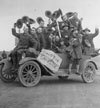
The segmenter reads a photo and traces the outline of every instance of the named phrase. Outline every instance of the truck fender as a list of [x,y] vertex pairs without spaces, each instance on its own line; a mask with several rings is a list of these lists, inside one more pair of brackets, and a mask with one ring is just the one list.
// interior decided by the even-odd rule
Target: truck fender
[[81,62],[80,67],[80,73],[82,74],[83,73],[85,68],[86,68],[88,62],[89,63],[90,62],[94,64],[96,71],[98,69],[96,63],[94,61],[88,60],[84,60],[86,61]]

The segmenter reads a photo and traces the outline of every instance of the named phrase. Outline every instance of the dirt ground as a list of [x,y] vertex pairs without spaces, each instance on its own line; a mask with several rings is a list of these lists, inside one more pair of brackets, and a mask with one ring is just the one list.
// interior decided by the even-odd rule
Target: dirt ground
[[69,80],[63,80],[65,81],[60,80],[56,77],[43,77],[38,85],[34,87],[28,88],[22,86],[19,82],[15,82],[8,84],[5,83],[0,80],[0,108],[100,108],[100,76],[96,76],[94,83],[88,84],[83,83],[81,77],[74,75],[69,77]]

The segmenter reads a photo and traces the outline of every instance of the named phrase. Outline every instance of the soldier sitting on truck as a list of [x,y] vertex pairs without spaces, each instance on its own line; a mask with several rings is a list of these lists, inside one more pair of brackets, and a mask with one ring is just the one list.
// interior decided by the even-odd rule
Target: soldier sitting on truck
[[12,34],[19,39],[19,43],[17,45],[11,53],[10,55],[12,60],[13,65],[12,68],[13,72],[17,67],[20,59],[21,59],[23,52],[24,54],[25,49],[29,49],[30,51],[30,47],[36,49],[37,45],[36,40],[32,38],[32,36],[28,33],[28,29],[26,29],[28,28],[24,29],[24,33],[19,33],[21,34],[16,33],[16,27],[17,27],[21,28],[23,24],[22,20],[20,18],[14,26],[14,28],[12,28]]
[[83,54],[88,55],[93,55],[94,52],[95,54],[95,47],[93,41],[93,40],[99,33],[99,29],[97,28],[95,28],[95,33],[90,33],[90,30],[87,28],[83,30],[83,43],[82,41],[83,47]]

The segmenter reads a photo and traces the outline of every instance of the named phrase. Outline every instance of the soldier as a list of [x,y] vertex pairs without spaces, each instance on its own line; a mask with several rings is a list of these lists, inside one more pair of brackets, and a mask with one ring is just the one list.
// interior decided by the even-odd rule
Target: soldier
[[59,47],[57,47],[58,52],[63,53],[65,53],[67,50],[67,48],[64,42],[64,41],[63,37],[60,42],[58,43],[60,43]]
[[69,20],[68,22],[67,14],[66,14],[62,16],[63,23],[62,24],[62,36],[64,39],[66,46],[70,45],[69,44],[69,41],[71,37],[71,31],[74,29],[72,25],[71,27]]
[[71,40],[72,51],[71,52],[71,60],[69,64],[69,73],[71,73],[72,63],[74,61],[75,61],[76,67],[76,74],[79,74],[79,61],[81,60],[82,56],[82,43],[81,45],[82,41],[82,35],[80,34],[79,33],[77,29],[75,31],[75,28],[72,32],[73,34],[73,38]]
[[90,30],[87,28],[83,30],[83,49],[85,54],[91,54],[95,51],[95,47],[93,41],[93,40],[99,33],[99,29],[97,28],[95,28],[95,33],[90,33]]
[[69,46],[69,41],[70,37],[71,29],[70,30],[67,24],[63,25],[65,26],[62,26],[61,34],[63,39],[64,39],[64,42],[66,46]]
[[[14,25],[15,29],[18,34],[23,33],[23,20],[22,19],[18,19],[16,22],[15,24],[14,22]],[[16,36],[15,39],[15,45],[16,47],[19,42],[19,40]]]
[[78,30],[80,33],[82,29],[82,23],[81,25],[83,18],[79,19],[78,18],[78,13],[74,12],[69,12],[65,15],[67,15],[67,18],[70,24],[70,26],[72,26]]
[[11,55],[10,55],[12,58],[13,65],[12,70],[15,70],[17,67],[20,59],[21,59],[23,52],[24,54],[25,49],[27,49],[31,47],[35,49],[37,48],[37,43],[36,42],[29,33],[27,28],[26,30],[25,28],[24,33],[19,33],[21,34],[16,33],[16,29],[15,31],[16,26],[15,25],[13,29],[12,27],[12,34],[19,39],[19,43],[17,45],[11,53]]
[[40,45],[40,52],[42,48],[47,49],[48,49],[49,46],[50,48],[50,42],[49,35],[47,33],[46,27],[43,25],[45,24],[44,20],[40,17],[37,18],[37,24],[38,22],[39,26],[37,29],[37,34],[39,39]]
[[30,35],[32,35],[32,38],[36,40],[37,44],[37,49],[35,49],[39,51],[40,49],[40,44],[38,36],[36,32],[36,28],[32,27],[30,31]]

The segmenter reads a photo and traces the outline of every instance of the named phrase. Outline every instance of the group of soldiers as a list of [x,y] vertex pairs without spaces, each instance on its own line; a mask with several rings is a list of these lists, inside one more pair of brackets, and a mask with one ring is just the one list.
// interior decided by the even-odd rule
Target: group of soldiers
[[[31,55],[36,57],[42,49],[48,49],[53,51],[57,53],[67,53],[70,60],[69,67],[69,73],[71,72],[72,64],[73,60],[74,62],[75,60],[77,69],[76,73],[80,72],[79,71],[79,62],[82,57],[83,54],[87,55],[92,54],[95,52],[95,46],[94,48],[93,38],[97,36],[99,33],[99,29],[97,28],[95,28],[95,33],[90,33],[90,30],[87,28],[83,29],[82,26],[82,22],[83,18],[78,19],[78,13],[76,12],[69,12],[63,15],[62,10],[60,9],[57,10],[52,13],[50,10],[45,11],[45,14],[48,19],[48,23],[45,27],[45,22],[43,18],[41,17],[37,17],[36,21],[34,20],[34,19],[27,17],[29,16],[24,16],[20,19],[17,20],[15,24],[14,22],[14,26],[12,29],[12,34],[16,37],[17,37],[19,41],[15,48],[14,49],[11,54],[12,58],[13,66],[12,70],[16,68],[19,61],[20,60],[23,53],[24,52],[25,52],[27,56],[31,56]],[[35,28],[33,25],[37,20],[39,27]],[[23,33],[20,32],[20,31],[23,27]],[[61,18],[61,21],[58,21],[59,18]],[[18,30],[18,32],[16,32],[16,27]],[[27,51],[24,49],[28,49]],[[34,51],[34,55],[33,53]],[[16,60],[16,64],[15,62]]]

